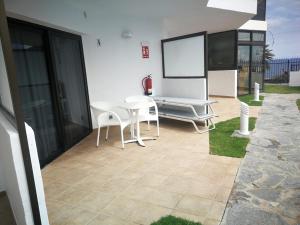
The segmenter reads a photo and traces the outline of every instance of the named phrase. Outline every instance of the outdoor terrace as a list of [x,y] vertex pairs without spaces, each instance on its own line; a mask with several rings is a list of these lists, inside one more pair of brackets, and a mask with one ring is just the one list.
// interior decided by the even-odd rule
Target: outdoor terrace
[[[149,224],[163,216],[171,214],[208,225],[217,225],[222,218],[234,181],[241,159],[209,155],[209,134],[196,134],[191,124],[166,120],[161,120],[161,136],[156,140],[146,142],[146,149],[135,144],[127,144],[122,151],[121,146],[118,127],[111,129],[110,136],[107,143],[102,136],[100,148],[96,148],[96,131],[43,169],[42,173],[45,187],[46,198],[50,221],[52,225],[63,224],[103,224],[107,225],[114,224]],[[215,121],[225,120],[239,116],[239,100],[227,98],[215,98],[219,103],[215,104],[214,108],[219,117]],[[147,125],[142,124],[142,132],[148,136],[155,135],[156,129],[152,126],[150,132],[146,130]],[[251,107],[251,116],[257,116],[258,108]],[[129,135],[127,130],[127,139]]]

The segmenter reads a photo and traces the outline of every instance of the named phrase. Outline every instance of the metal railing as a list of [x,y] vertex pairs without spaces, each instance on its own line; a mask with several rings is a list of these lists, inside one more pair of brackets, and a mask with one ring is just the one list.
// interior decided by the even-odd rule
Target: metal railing
[[294,58],[290,59],[277,59],[269,61],[266,61],[266,65],[265,72],[264,81],[267,83],[288,83],[289,79],[290,71],[299,71],[300,69],[300,58]]

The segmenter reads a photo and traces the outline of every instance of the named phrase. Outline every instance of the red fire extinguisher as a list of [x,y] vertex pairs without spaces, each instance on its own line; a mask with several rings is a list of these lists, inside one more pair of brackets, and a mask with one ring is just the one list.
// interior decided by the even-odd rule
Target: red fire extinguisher
[[142,87],[143,85],[145,95],[152,95],[152,79],[151,75],[146,76],[144,79],[143,77],[142,83]]

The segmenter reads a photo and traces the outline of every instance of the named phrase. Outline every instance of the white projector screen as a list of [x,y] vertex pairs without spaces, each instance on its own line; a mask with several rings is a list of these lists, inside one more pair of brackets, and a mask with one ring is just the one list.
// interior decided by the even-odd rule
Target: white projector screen
[[205,60],[206,52],[205,44],[206,32],[203,32],[198,34],[190,36],[185,36],[176,38],[168,39],[162,41],[164,69],[164,78],[197,78],[206,76]]

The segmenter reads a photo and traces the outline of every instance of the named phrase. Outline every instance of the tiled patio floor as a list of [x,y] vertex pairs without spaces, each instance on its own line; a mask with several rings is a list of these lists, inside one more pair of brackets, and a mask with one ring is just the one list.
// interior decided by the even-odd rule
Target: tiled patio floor
[[[208,134],[196,134],[190,124],[166,120],[161,120],[161,135],[158,140],[146,142],[147,147],[143,148],[134,144],[127,144],[124,151],[120,148],[119,129],[112,129],[110,133],[111,137],[107,143],[102,139],[100,148],[95,147],[96,137],[95,131],[91,135],[42,170],[50,221],[51,225],[63,224],[98,225],[149,224],[163,216],[170,214],[201,222],[205,225],[217,225],[221,219],[240,163],[239,159],[209,155],[209,149]],[[224,120],[239,115],[239,101],[231,99],[217,99],[221,102],[216,105],[216,112],[221,116],[216,120]],[[142,126],[142,131],[148,136],[156,133],[152,126],[150,131],[146,131],[146,126]],[[258,110],[251,110],[256,114]],[[222,113],[222,104],[224,109]]]

